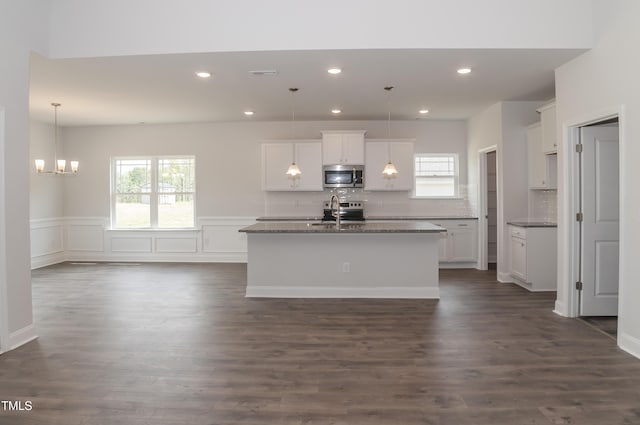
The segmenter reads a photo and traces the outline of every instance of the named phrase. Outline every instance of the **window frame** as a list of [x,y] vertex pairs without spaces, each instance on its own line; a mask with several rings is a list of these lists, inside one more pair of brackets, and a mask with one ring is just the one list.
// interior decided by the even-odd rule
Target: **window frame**
[[[195,155],[142,155],[140,156],[116,156],[110,158],[110,216],[111,230],[133,231],[148,230],[156,230],[160,231],[173,230],[177,231],[184,230],[191,230],[196,229],[196,194],[197,186],[196,172],[194,172],[193,192],[175,192],[176,195],[181,194],[192,195],[193,199],[193,226],[189,227],[158,227],[159,207],[159,197],[167,193],[158,191],[158,171],[160,161],[165,160],[186,159],[193,160],[194,171],[197,165]],[[136,194],[149,195],[150,211],[150,225],[147,227],[118,227],[116,224],[117,220],[116,207],[117,196],[121,194],[116,191],[117,171],[117,162],[123,160],[139,160],[150,161],[151,165],[149,182],[150,186],[150,192],[140,192]]]
[[[413,182],[414,190],[413,188],[412,198],[417,199],[460,199],[460,189],[459,185],[460,179],[460,174],[459,153],[415,153],[413,160],[414,169],[413,178]],[[430,158],[437,157],[441,157],[453,158],[454,164],[454,173],[453,178],[454,194],[450,196],[434,195],[417,195],[418,179],[423,178],[429,179],[432,178],[440,178],[443,176],[417,176],[418,168],[416,165],[417,159],[426,157]]]

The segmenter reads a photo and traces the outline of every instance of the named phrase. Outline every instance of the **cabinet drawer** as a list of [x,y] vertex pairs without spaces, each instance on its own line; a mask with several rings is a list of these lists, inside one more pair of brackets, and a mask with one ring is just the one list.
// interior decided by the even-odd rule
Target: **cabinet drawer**
[[511,226],[511,236],[520,238],[525,239],[526,239],[526,229],[524,228]]

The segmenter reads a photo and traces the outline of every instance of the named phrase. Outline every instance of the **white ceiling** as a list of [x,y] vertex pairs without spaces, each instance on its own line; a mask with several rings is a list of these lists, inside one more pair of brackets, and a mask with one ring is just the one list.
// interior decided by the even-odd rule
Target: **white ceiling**
[[[34,54],[32,58],[30,105],[32,118],[50,123],[54,117],[51,102],[59,102],[58,121],[62,126],[153,123],[290,120],[293,101],[297,120],[386,120],[390,101],[392,120],[411,120],[419,118],[418,110],[424,108],[431,110],[425,119],[466,119],[494,103],[505,100],[547,100],[554,97],[554,69],[585,51],[580,49],[502,49],[498,50],[464,49],[395,49],[385,50],[281,51],[185,54],[49,60]],[[249,70],[277,69],[277,76],[253,76]],[[208,80],[198,79],[194,72],[205,69],[214,75]],[[460,66],[472,67],[473,73],[464,76],[455,73]],[[344,71],[338,75],[327,74],[328,67],[340,67]],[[396,86],[389,98],[383,88],[388,85]],[[340,116],[331,115],[330,110],[337,107],[344,111]],[[292,101],[288,87],[300,88]],[[243,110],[255,110],[254,117],[245,117]]]

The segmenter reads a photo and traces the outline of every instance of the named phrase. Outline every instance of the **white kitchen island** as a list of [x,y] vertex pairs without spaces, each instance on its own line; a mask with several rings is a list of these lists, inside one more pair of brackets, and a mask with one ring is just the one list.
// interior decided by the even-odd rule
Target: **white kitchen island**
[[438,263],[438,250],[439,234],[446,229],[427,222],[409,221],[405,222],[382,223],[342,224],[338,229],[335,224],[276,222],[261,222],[240,230],[248,235],[247,297],[343,298],[439,298]]

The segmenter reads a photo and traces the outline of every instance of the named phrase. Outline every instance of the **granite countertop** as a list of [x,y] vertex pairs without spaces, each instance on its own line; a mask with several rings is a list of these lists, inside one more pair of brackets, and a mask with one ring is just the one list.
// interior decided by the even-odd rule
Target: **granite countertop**
[[399,221],[396,223],[366,223],[354,222],[342,223],[339,228],[333,223],[303,223],[269,222],[262,222],[240,229],[239,232],[252,233],[342,233],[439,233],[447,230],[428,222],[410,221]]
[[539,227],[557,227],[557,223],[537,220],[532,220],[524,219],[522,220],[510,221],[506,224],[521,227],[526,228]]
[[[366,220],[408,221],[437,220],[445,220],[466,219],[477,220],[477,217],[467,216],[365,216]],[[323,217],[321,216],[309,216],[305,217],[297,216],[263,216],[256,219],[257,222],[274,221],[321,221]]]

